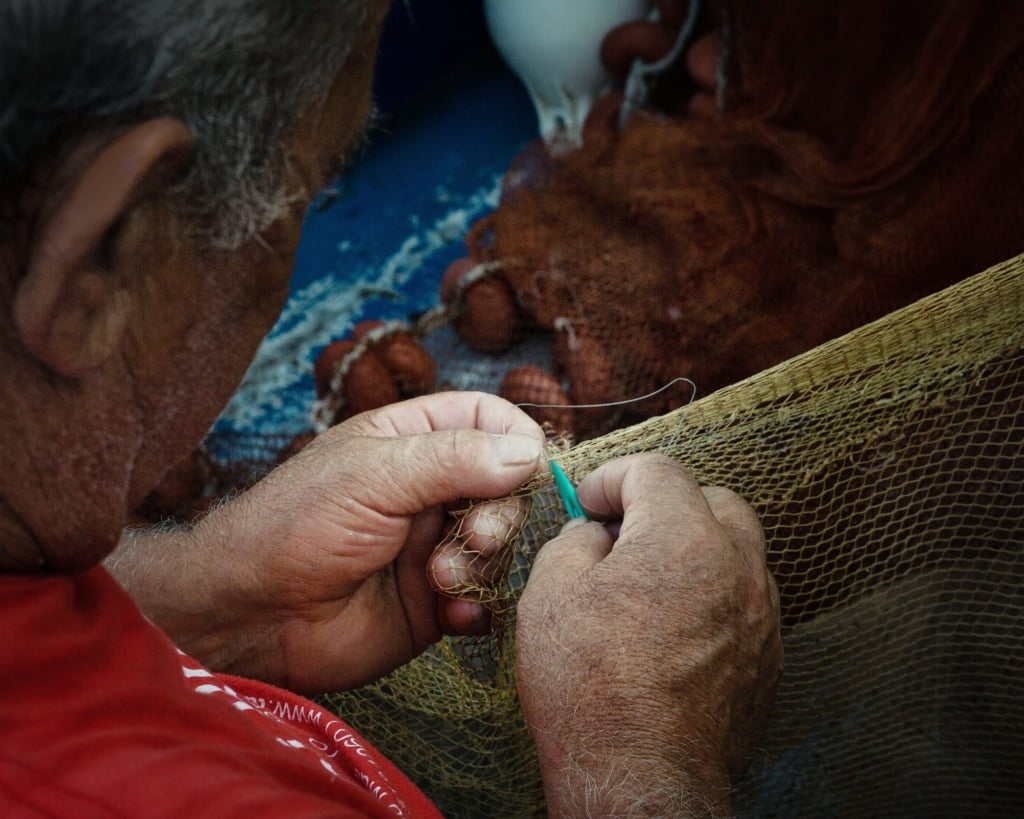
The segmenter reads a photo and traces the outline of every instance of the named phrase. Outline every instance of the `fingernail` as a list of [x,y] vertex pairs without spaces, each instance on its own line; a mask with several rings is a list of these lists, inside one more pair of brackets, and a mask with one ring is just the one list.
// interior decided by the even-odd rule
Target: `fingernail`
[[456,584],[454,567],[452,558],[448,558],[441,560],[437,560],[432,566],[430,577],[435,588],[439,591],[445,592],[454,590]]
[[466,608],[469,615],[466,631],[467,636],[481,636],[487,634],[491,631],[491,623],[489,611],[481,604],[474,604]]
[[562,527],[560,532],[565,532],[571,529],[575,528],[589,521],[586,517],[578,517],[568,520]]
[[542,454],[542,443],[535,438],[523,435],[513,434],[506,434],[497,437],[495,443],[500,462],[506,466],[514,466],[538,462]]
[[481,604],[472,604],[467,607],[467,612],[469,613],[471,622],[475,625],[483,625],[486,621],[488,614],[487,609]]

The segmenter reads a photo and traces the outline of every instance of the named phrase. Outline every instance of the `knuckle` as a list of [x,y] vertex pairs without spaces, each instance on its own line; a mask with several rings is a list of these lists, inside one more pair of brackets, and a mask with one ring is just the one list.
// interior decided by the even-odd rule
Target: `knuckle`
[[462,440],[463,436],[457,430],[446,430],[441,432],[435,450],[436,463],[439,468],[446,471],[459,468],[461,464],[464,445]]

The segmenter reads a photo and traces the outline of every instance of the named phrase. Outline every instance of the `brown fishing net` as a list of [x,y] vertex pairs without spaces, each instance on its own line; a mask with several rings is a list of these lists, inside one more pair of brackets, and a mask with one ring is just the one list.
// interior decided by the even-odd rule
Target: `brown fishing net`
[[[1024,259],[1019,257],[850,334],[671,413],[572,447],[558,458],[574,480],[612,457],[638,451],[661,451],[680,461],[704,483],[726,485],[752,501],[767,529],[769,563],[780,585],[787,660],[773,719],[736,797],[741,816],[1011,816],[1024,806],[1024,433]],[[515,546],[509,579],[490,599],[504,625],[492,639],[447,640],[377,684],[326,699],[426,789],[450,816],[529,816],[543,811],[539,777],[528,737],[516,706],[510,621],[534,551],[559,528],[565,517],[547,476],[518,493],[532,500],[532,513]]]
[[[1021,251],[1024,228],[1024,16],[1016,5],[964,1],[944,3],[761,2],[748,0],[718,10],[735,36],[723,40],[723,115],[714,119],[685,119],[639,111],[620,134],[592,122],[583,148],[553,159],[536,143],[511,162],[499,209],[473,226],[466,239],[468,258],[450,266],[439,289],[446,310],[419,321],[410,334],[424,343],[439,323],[450,324],[473,350],[496,357],[526,339],[544,338],[546,357],[503,383],[514,356],[491,386],[517,403],[550,404],[544,420],[579,440],[682,406],[693,397],[687,377],[704,395],[813,347]],[[348,350],[319,416],[323,424],[412,393],[402,384],[431,382],[420,351],[387,370],[378,359],[391,345],[375,343]]]
[[[474,225],[466,241],[472,260],[488,266],[514,296],[518,326],[553,333],[553,373],[565,380],[571,404],[607,403],[641,396],[683,375],[695,381],[703,395],[773,365],[1020,252],[1024,222],[1024,13],[1014,4],[945,3],[775,3],[733,3],[736,41],[728,48],[730,72],[737,77],[724,116],[706,122],[639,113],[621,135],[610,136],[593,127],[582,149],[548,162],[533,149],[515,161],[498,211]],[[684,386],[621,412],[588,410],[577,413],[577,434],[592,435],[685,403],[691,394]],[[465,304],[470,317],[494,311]]]

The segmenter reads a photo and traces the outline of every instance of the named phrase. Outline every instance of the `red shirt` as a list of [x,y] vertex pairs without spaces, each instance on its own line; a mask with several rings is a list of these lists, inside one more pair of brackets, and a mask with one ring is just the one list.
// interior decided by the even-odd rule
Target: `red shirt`
[[164,634],[143,617],[130,598],[102,567],[78,574],[55,576],[0,576],[0,815],[7,817],[189,816],[244,817],[349,817],[440,816],[430,801],[400,772],[335,715],[294,694],[254,681],[214,674],[178,651]]

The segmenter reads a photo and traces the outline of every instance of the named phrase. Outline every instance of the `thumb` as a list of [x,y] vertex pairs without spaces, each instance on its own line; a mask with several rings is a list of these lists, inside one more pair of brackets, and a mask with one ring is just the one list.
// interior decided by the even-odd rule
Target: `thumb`
[[613,540],[606,528],[597,522],[580,519],[569,520],[560,534],[542,546],[535,559],[527,584],[527,592],[545,597],[557,595],[561,587],[574,584],[577,579],[606,557],[611,551]]
[[365,438],[364,442],[369,450],[361,462],[374,464],[375,479],[361,482],[357,493],[364,496],[366,505],[388,514],[409,515],[440,504],[465,498],[492,498],[507,494],[535,474],[545,461],[543,443],[535,437],[516,434],[494,434],[472,429],[458,429],[433,432],[394,438]]

